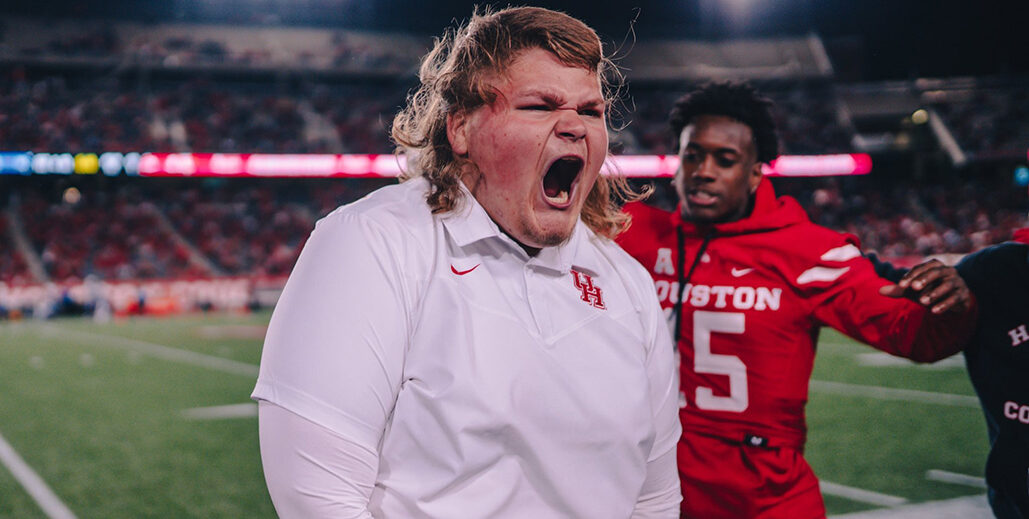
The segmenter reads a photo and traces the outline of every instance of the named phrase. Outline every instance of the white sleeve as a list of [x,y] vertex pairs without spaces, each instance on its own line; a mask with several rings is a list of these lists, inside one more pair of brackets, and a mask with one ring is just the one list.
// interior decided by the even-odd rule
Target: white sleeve
[[671,333],[664,319],[655,295],[654,296],[648,332],[651,338],[651,347],[646,363],[650,389],[650,398],[656,431],[655,441],[648,461],[652,461],[670,451],[674,452],[681,435],[681,426],[679,418],[679,398],[680,388]]
[[679,418],[679,386],[671,334],[664,319],[654,292],[650,291],[652,298],[648,329],[651,339],[651,348],[647,360],[647,369],[650,387],[650,396],[656,433],[655,440],[647,466],[647,475],[633,518],[645,518],[667,517],[674,518],[679,517],[679,504],[682,499],[677,467],[676,447],[681,436],[681,426]]
[[278,516],[284,519],[371,519],[368,506],[378,469],[378,454],[369,450],[287,410],[262,400],[259,404],[259,429],[261,454],[267,487]]
[[[404,272],[403,263],[417,254],[411,240],[404,240],[403,231],[390,231],[369,217],[351,214],[344,210],[335,212],[318,222],[302,252],[276,306],[267,331],[257,384],[252,396],[256,401],[272,403],[345,439],[352,450],[375,453],[377,466],[378,447],[399,393],[411,319],[411,273]],[[288,453],[306,449],[301,440],[292,435],[278,435],[276,440],[262,441],[262,446]],[[287,475],[277,474],[280,465],[265,466],[268,481],[282,481]],[[287,486],[276,491],[283,502],[292,502],[284,493],[298,490]],[[313,457],[327,453],[303,450]],[[309,458],[310,464],[324,463],[318,458]],[[272,447],[278,441],[286,445]]]
[[677,464],[676,450],[672,449],[656,459],[648,462],[648,473],[632,516],[633,519],[657,519],[661,518],[670,519],[678,518],[680,514],[680,503],[682,499]]

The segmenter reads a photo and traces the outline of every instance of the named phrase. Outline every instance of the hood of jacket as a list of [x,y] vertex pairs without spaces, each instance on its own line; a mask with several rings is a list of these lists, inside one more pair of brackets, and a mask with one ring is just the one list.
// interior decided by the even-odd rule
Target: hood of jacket
[[1012,241],[1025,244],[1029,244],[1029,227],[1015,230],[1013,236]]

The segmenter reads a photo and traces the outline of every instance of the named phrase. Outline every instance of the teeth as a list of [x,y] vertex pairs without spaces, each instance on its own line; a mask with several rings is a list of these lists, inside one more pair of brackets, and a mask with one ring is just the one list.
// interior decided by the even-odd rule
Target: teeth
[[568,191],[561,190],[556,196],[548,196],[547,199],[553,203],[557,204],[561,204],[566,203],[569,199],[569,195]]

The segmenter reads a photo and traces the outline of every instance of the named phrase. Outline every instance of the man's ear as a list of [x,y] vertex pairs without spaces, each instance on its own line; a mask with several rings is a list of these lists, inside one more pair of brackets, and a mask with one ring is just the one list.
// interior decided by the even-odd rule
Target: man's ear
[[467,112],[463,111],[447,114],[447,137],[454,155],[459,156],[466,156],[468,153],[468,117]]
[[750,176],[748,180],[750,190],[750,194],[754,194],[757,190],[763,176],[762,163],[756,162],[753,167]]

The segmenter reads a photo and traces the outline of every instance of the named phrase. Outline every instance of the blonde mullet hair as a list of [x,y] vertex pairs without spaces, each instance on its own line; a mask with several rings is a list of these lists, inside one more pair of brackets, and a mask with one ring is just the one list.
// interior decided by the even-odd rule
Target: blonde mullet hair
[[[465,25],[448,31],[435,41],[434,47],[423,59],[419,72],[420,86],[407,98],[407,105],[395,116],[390,135],[409,159],[402,180],[425,176],[432,187],[426,201],[434,214],[455,210],[463,195],[460,186],[462,172],[475,167],[468,159],[453,153],[447,134],[447,119],[450,114],[467,113],[496,99],[489,80],[503,74],[519,52],[533,48],[540,48],[553,54],[564,64],[589,70],[601,78],[606,104],[611,105],[611,76],[621,80],[616,66],[604,56],[601,42],[595,31],[582,22],[564,13],[536,7],[515,7],[493,12],[476,10]],[[600,175],[583,206],[581,219],[595,232],[611,239],[628,226],[630,218],[620,209],[623,202],[644,198],[650,191],[635,192],[624,177]]]

